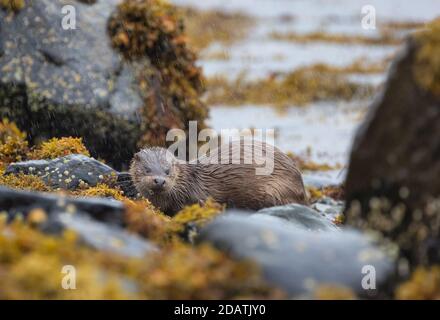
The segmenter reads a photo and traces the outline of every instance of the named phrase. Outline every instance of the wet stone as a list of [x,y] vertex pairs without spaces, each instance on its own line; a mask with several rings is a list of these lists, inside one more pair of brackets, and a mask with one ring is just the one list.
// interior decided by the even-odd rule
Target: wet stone
[[291,204],[287,205],[263,209],[258,211],[254,216],[258,216],[261,215],[261,219],[264,219],[264,216],[277,217],[289,221],[291,224],[301,228],[318,231],[319,230],[336,230],[337,228],[332,222],[325,218],[325,216],[317,211],[305,206],[297,204]]
[[121,189],[124,193],[125,196],[131,198],[137,198],[138,196],[138,192],[135,186],[134,185],[130,175],[128,172],[119,172],[117,176],[117,184]]
[[140,257],[157,249],[152,243],[128,232],[123,229],[123,205],[119,202],[106,199],[90,198],[77,199],[47,194],[12,190],[0,186],[0,211],[7,214],[7,221],[11,222],[18,218],[24,219],[30,223],[34,223],[42,232],[54,235],[59,235],[66,229],[74,231],[84,244],[95,249],[132,257]]
[[323,214],[327,217],[333,217],[333,218],[340,214],[344,212],[345,205],[344,201],[338,201],[333,199],[329,197],[323,197],[311,205],[311,208]]
[[81,239],[84,243],[96,249],[111,252],[122,255],[141,258],[148,253],[157,250],[156,246],[138,236],[131,234],[116,226],[108,225],[93,220],[85,214],[78,213],[74,214],[62,213],[56,216],[57,221],[62,228],[73,230]]
[[19,215],[26,219],[29,213],[35,209],[43,209],[49,216],[56,215],[60,212],[74,213],[79,211],[89,216],[95,220],[109,224],[123,226],[123,212],[124,208],[122,203],[118,201],[101,198],[73,198],[52,194],[14,190],[0,186],[0,211],[7,212],[10,221]]
[[[260,265],[267,280],[287,291],[292,297],[296,297],[308,294],[315,289],[317,285],[335,283],[350,288],[360,296],[379,296],[389,277],[393,274],[394,264],[389,250],[382,250],[368,237],[355,230],[347,229],[339,231],[322,231],[318,232],[307,230],[304,227],[288,223],[280,219],[274,218],[270,221],[263,215],[246,215],[236,211],[232,211],[217,218],[202,229],[198,241],[211,243],[218,248],[227,252],[237,258],[248,258],[255,261]],[[376,274],[376,290],[363,290],[362,285],[362,280],[365,275],[361,271],[365,265],[373,266]]]
[[20,173],[36,175],[42,178],[47,185],[53,188],[69,189],[72,190],[84,183],[90,186],[95,186],[99,183],[112,178],[116,179],[118,173],[110,167],[92,158],[82,155],[69,155],[69,156],[58,158],[51,160],[35,160],[13,163],[7,167],[5,174],[16,174]]

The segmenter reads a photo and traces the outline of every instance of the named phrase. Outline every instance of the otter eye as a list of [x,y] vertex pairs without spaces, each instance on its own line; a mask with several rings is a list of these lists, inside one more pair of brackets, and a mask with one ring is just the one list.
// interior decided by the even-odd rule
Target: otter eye
[[151,171],[151,169],[147,167],[144,168],[144,169],[146,173],[150,173]]
[[165,169],[165,171],[164,171],[166,175],[169,175],[170,171],[169,169]]

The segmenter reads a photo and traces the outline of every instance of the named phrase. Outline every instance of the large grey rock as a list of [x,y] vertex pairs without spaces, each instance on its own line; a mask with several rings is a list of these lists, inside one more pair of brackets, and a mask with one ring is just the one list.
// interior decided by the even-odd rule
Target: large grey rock
[[86,183],[90,186],[94,186],[98,183],[113,178],[116,180],[118,173],[110,167],[96,160],[83,155],[76,154],[58,158],[51,160],[35,160],[13,163],[9,165],[5,171],[5,174],[15,174],[20,173],[37,175],[41,177],[46,184],[54,188],[71,189],[75,189],[79,186],[81,182]]
[[[273,217],[270,221],[262,215],[246,215],[235,212],[219,217],[202,229],[198,241],[207,241],[238,258],[248,258],[257,262],[262,268],[265,278],[272,283],[284,289],[292,296],[299,296],[309,293],[320,284],[335,284],[349,287],[362,296],[378,296],[385,288],[388,278],[393,274],[394,268],[392,255],[374,245],[371,239],[357,231],[348,229],[340,231],[311,231],[293,224],[287,223],[281,219]],[[366,290],[362,289],[363,267],[368,265],[374,267],[376,274],[376,290]]]
[[[150,67],[147,60],[137,63],[128,63],[112,48],[107,32],[107,19],[115,9],[120,0],[97,1],[94,5],[83,4],[79,1],[47,0],[28,1],[22,10],[15,14],[0,9],[0,70],[0,116],[10,118],[29,134],[30,138],[35,141],[54,136],[82,136],[86,145],[93,155],[102,157],[118,167],[122,164],[127,163],[135,150],[140,134],[140,108],[143,104],[137,78],[139,70]],[[65,30],[60,26],[64,15],[61,8],[68,3],[76,8],[76,30]]]

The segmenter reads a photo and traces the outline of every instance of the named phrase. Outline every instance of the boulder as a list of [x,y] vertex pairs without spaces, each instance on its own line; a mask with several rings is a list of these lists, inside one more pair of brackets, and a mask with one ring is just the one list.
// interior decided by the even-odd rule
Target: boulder
[[440,20],[431,24],[424,30],[411,36],[405,47],[393,63],[384,89],[374,102],[370,109],[366,119],[358,131],[352,150],[346,183],[347,223],[353,226],[378,231],[399,244],[403,255],[412,264],[431,262],[438,262],[440,247],[440,204],[437,199],[440,195],[440,87],[440,64],[438,58],[440,54]]
[[31,211],[35,209],[43,209],[49,216],[53,213],[64,212],[74,212],[78,211],[85,213],[93,219],[108,224],[120,226],[124,225],[123,215],[124,207],[122,203],[118,201],[102,198],[73,198],[54,194],[13,190],[0,185],[0,211],[7,212],[9,219],[12,219],[18,215],[23,216],[25,219]]
[[49,186],[53,188],[58,188],[74,190],[82,183],[86,183],[90,186],[95,186],[99,183],[113,178],[117,179],[118,172],[106,165],[94,159],[83,155],[75,154],[50,160],[35,160],[13,163],[6,167],[5,174],[16,174],[20,173],[36,175],[40,177]]
[[123,230],[123,204],[117,201],[99,198],[89,198],[77,199],[48,194],[12,190],[0,186],[0,211],[6,212],[9,222],[20,216],[31,223],[35,223],[40,230],[46,233],[57,235],[66,229],[74,231],[86,245],[96,249],[133,257],[141,257],[150,252],[158,250],[155,245]]
[[128,172],[119,172],[117,178],[117,184],[122,191],[123,191],[125,196],[131,198],[137,198],[139,193],[133,183],[131,176]]
[[136,85],[135,72],[111,47],[107,34],[107,20],[120,0],[100,1],[93,5],[73,2],[76,12],[76,29],[65,30],[61,27],[63,3],[46,0],[29,2],[17,14],[0,10],[0,47],[5,48],[0,58],[0,115],[14,121],[27,132],[31,141],[45,140],[53,136],[81,136],[91,153],[110,160],[117,164],[129,158],[135,149],[140,135],[140,122],[139,111],[142,105],[142,98]]
[[[296,224],[287,223],[282,219],[273,217],[269,220],[267,216],[259,214],[254,215],[242,214],[236,211],[231,211],[226,214],[217,218],[202,229],[198,238],[200,242],[206,241],[237,258],[244,258],[253,260],[262,268],[265,278],[271,283],[283,289],[293,297],[297,297],[309,294],[321,284],[334,284],[350,288],[360,296],[379,297],[389,278],[393,275],[394,269],[393,257],[373,243],[371,239],[355,230],[347,229],[340,231],[311,231]],[[374,268],[376,284],[376,289],[365,290],[362,286],[362,281],[367,272],[363,267]]]
[[[177,48],[184,53],[188,51],[184,43],[176,43],[175,38],[183,39],[180,29],[167,30],[164,25],[154,26],[165,34],[151,44],[153,49],[167,48],[168,60],[146,51],[140,52],[136,59],[129,59],[115,44],[109,34],[109,21],[120,9],[119,5],[128,1],[115,0],[99,1],[71,1],[67,3],[60,1],[41,0],[37,1],[25,1],[24,7],[15,12],[0,8],[0,117],[7,117],[27,133],[31,142],[35,143],[51,137],[80,136],[93,157],[106,159],[114,168],[126,167],[140,143],[154,143],[147,138],[160,128],[165,132],[171,128],[178,127],[185,129],[187,118],[199,121],[201,126],[207,111],[198,98],[201,89],[193,87],[193,83],[185,83],[187,90],[193,94],[186,97],[186,91],[173,83],[173,87],[179,96],[173,95],[167,91],[178,72],[166,77],[162,68],[185,65],[195,70],[193,74],[196,84],[200,75],[192,60],[181,62],[182,54],[175,55]],[[76,29],[62,28],[62,21],[67,15],[62,6],[70,4],[75,9]],[[152,18],[161,21],[157,14],[166,14],[169,28],[176,18],[163,10],[151,9],[147,1],[139,2]],[[147,28],[142,36],[153,30]],[[141,18],[137,23],[146,24]],[[191,101],[193,109],[186,101]],[[117,37],[124,37],[118,32]],[[158,2],[155,6],[163,5]]]

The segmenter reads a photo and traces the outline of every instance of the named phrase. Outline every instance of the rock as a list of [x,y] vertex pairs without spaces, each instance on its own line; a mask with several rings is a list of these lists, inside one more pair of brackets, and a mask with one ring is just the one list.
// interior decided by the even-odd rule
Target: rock
[[[72,3],[76,13],[76,29],[62,29],[62,22],[66,15],[62,8],[68,4],[62,1],[40,0],[27,2],[18,13],[0,9],[0,117],[7,117],[27,133],[31,142],[35,143],[53,137],[70,136],[81,137],[92,156],[104,159],[115,168],[119,169],[127,166],[140,141],[147,142],[143,137],[150,135],[154,125],[161,127],[166,133],[176,122],[187,124],[187,118],[200,121],[201,126],[206,115],[206,109],[199,101],[199,89],[194,89],[191,84],[185,83],[186,89],[194,94],[189,98],[185,90],[179,91],[182,96],[166,96],[163,91],[171,85],[164,82],[159,65],[165,68],[178,65],[179,56],[173,55],[175,48],[174,39],[180,36],[176,28],[175,35],[160,37],[153,45],[167,51],[169,61],[157,56],[151,57],[144,51],[134,61],[124,57],[118,49],[114,49],[108,33],[109,19],[123,1],[119,0],[96,1],[89,4],[76,1]],[[190,110],[187,101],[194,101],[198,111]],[[151,18],[159,19],[157,10],[151,13]],[[159,97],[167,98],[167,103],[161,104]],[[168,120],[173,117],[180,120],[172,123]],[[189,51],[185,46],[180,45],[181,51]],[[197,82],[198,74],[193,77]],[[167,28],[161,25],[157,28]],[[161,108],[155,109],[158,104]],[[190,67],[195,68],[190,62]]]
[[73,213],[79,211],[86,214],[96,220],[107,224],[121,226],[124,224],[123,219],[123,212],[124,208],[121,202],[102,198],[74,198],[64,197],[59,195],[33,192],[21,191],[14,190],[0,186],[0,211],[6,211],[11,219],[18,215],[22,215],[25,219],[29,213],[35,209],[43,209],[49,216],[61,212],[69,212]]
[[333,199],[329,197],[323,197],[311,205],[311,208],[315,210],[329,218],[334,218],[338,215],[343,213],[345,207],[345,203],[342,201],[338,201]]
[[79,213],[74,214],[62,213],[56,216],[56,218],[59,224],[64,228],[75,231],[87,245],[99,250],[109,251],[117,254],[140,258],[150,252],[157,250],[156,246],[148,242],[133,234],[131,234],[118,227],[98,222],[91,219],[86,215]]
[[308,207],[302,205],[296,204],[290,204],[288,205],[275,207],[263,209],[258,211],[255,215],[266,215],[283,219],[289,221],[293,225],[310,230],[320,231],[325,230],[337,230],[337,228],[330,220],[326,219],[323,215],[312,209]]
[[128,172],[120,172],[122,173],[118,173],[117,179],[117,183],[118,185],[124,193],[124,195],[130,198],[137,198],[139,193],[134,185],[130,175]]
[[4,53],[0,57],[0,115],[14,121],[27,132],[32,141],[43,140],[53,136],[81,136],[92,155],[102,157],[118,164],[129,159],[135,149],[140,136],[140,120],[138,112],[143,103],[136,83],[134,70],[111,47],[107,34],[107,20],[120,0],[98,1],[94,6],[75,2],[77,28],[73,30],[65,30],[61,27],[63,3],[47,0],[30,2],[16,15],[0,10],[0,40],[4,45]]
[[[440,20],[410,38],[404,49],[393,63],[383,92],[372,105],[365,121],[358,132],[353,146],[346,183],[347,215],[347,224],[354,226],[378,231],[399,244],[403,255],[411,264],[440,262],[438,259],[433,260],[428,257],[440,256],[428,254],[433,243],[440,243],[440,225],[438,221],[440,214],[440,202],[435,200],[440,194],[440,92],[439,85],[440,65],[437,59],[440,53]],[[440,252],[438,244],[436,251]]]
[[79,186],[81,182],[86,183],[90,186],[94,186],[98,183],[112,178],[116,179],[118,173],[110,167],[92,158],[82,155],[70,155],[63,157],[50,160],[35,160],[13,163],[9,165],[5,171],[5,174],[18,174],[16,173],[32,174],[41,177],[46,184],[54,188],[58,188],[74,190]]
[[45,218],[38,222],[37,226],[42,232],[57,235],[66,229],[73,230],[85,244],[95,249],[109,251],[126,256],[141,257],[149,252],[158,250],[153,244],[123,230],[123,207],[120,202],[97,198],[75,199],[53,195],[30,192],[18,191],[0,187],[0,210],[7,213],[9,222],[19,216],[29,220],[34,219],[29,215],[37,213],[41,208],[45,214]]
[[[307,230],[295,224],[288,224],[279,219],[274,218],[268,223],[267,217],[260,215],[243,215],[235,211],[219,217],[202,229],[198,241],[208,241],[218,248],[227,252],[238,258],[248,258],[257,262],[261,267],[266,280],[286,290],[292,297],[296,297],[309,294],[320,284],[336,284],[350,288],[360,296],[379,297],[394,269],[393,259],[373,243],[369,238],[355,230],[328,231],[314,232]],[[376,282],[376,290],[363,290],[361,283],[365,275],[362,271],[364,266],[371,266],[375,268]]]

